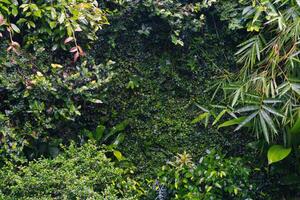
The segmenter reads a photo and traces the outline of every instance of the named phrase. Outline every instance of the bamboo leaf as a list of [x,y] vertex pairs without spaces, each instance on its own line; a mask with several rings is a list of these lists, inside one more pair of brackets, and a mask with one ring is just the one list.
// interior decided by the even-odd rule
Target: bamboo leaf
[[239,113],[253,111],[254,110],[258,110],[259,108],[259,106],[247,106],[240,108],[235,111],[235,112]]
[[277,133],[277,130],[272,119],[269,115],[268,113],[267,113],[263,110],[260,111],[260,112],[263,117],[264,118],[266,122],[273,131],[275,133]]
[[262,107],[269,112],[280,117],[285,117],[285,116],[274,109],[270,107],[263,105]]
[[248,117],[243,116],[243,117],[236,118],[231,120],[226,121],[218,126],[218,129],[224,127],[232,126],[233,125],[237,125],[239,124],[247,118]]
[[282,103],[282,100],[278,99],[266,99],[262,102],[266,104],[271,104]]
[[235,93],[231,106],[233,107],[236,103],[240,95],[240,91],[241,92],[239,88]]
[[269,142],[269,135],[268,131],[264,118],[261,113],[259,114],[260,118],[260,122],[262,129],[265,139],[267,142],[268,144]]
[[227,111],[228,110],[224,110],[217,115],[219,116],[217,116],[212,124],[213,125],[215,125]]
[[203,113],[198,116],[198,117],[191,121],[193,122],[190,123],[195,124],[201,121],[206,118],[209,114],[208,112],[204,113]]
[[248,123],[255,117],[257,117],[255,116],[259,113],[257,112],[252,113],[250,116],[249,116],[243,121],[239,124],[239,126],[233,131],[236,131],[240,129]]

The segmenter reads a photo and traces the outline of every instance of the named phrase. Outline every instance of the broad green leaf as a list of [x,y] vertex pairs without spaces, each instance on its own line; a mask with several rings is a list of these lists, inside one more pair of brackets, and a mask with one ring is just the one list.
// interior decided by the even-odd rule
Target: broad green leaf
[[113,145],[117,146],[124,141],[125,137],[125,134],[124,133],[120,133],[117,137],[113,143]]
[[107,135],[105,135],[104,141],[105,141],[110,137],[115,134],[122,131],[128,126],[129,122],[126,120],[123,121],[112,128],[110,131]]
[[112,128],[111,132],[112,134],[125,130],[125,129],[128,125],[130,123],[126,120],[123,121]]
[[15,7],[13,7],[12,10],[12,14],[15,18],[18,14],[18,9]]
[[257,8],[256,12],[252,21],[252,23],[256,22],[261,15],[263,8],[264,7],[261,6],[257,7]]
[[94,134],[95,140],[98,141],[103,137],[104,132],[106,128],[106,127],[102,125],[98,125]]
[[270,147],[267,154],[268,159],[268,163],[271,164],[282,160],[288,156],[291,152],[291,148],[285,148],[281,145],[274,145]]

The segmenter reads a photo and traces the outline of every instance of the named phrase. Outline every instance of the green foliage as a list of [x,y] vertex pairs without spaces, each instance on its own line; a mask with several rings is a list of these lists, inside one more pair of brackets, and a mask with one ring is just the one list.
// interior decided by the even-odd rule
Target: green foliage
[[[67,0],[45,1],[37,1],[33,2],[24,0],[20,1],[12,0],[4,0],[0,2],[0,28],[1,36],[6,30],[9,36],[10,44],[8,49],[17,52],[20,45],[16,41],[20,40],[25,47],[33,47],[35,51],[36,49],[42,50],[46,47],[45,51],[55,50],[58,48],[66,49],[66,43],[73,42],[73,46],[78,50],[78,54],[83,54],[79,51],[81,48],[77,42],[77,38],[85,38],[89,40],[94,40],[97,38],[95,33],[104,26],[103,25],[108,23],[104,12],[98,7],[98,2],[91,0]],[[75,52],[71,49],[74,54]]]
[[[162,34],[161,32],[156,36],[161,37],[162,40],[167,39],[175,45],[184,46],[184,41],[187,41],[187,37],[195,33],[198,33],[202,30],[205,23],[205,12],[216,3],[216,0],[187,1],[173,0],[146,0],[144,1],[113,1],[114,4],[111,9],[116,8],[115,12],[111,15],[112,17],[117,16],[123,15],[127,17],[128,13],[137,15],[135,22],[136,24],[139,19],[137,18],[146,18],[142,23],[137,31],[141,35],[145,36],[149,38],[155,38],[154,33],[155,35],[160,28],[163,32]],[[149,20],[156,21],[153,23],[149,23]],[[120,28],[124,29],[124,26],[120,26]]]
[[129,123],[127,120],[123,120],[125,121],[120,122],[110,129],[107,128],[103,125],[99,124],[94,131],[90,131],[86,129],[83,130],[81,134],[82,134],[82,138],[83,140],[87,138],[96,142],[100,144],[103,144],[108,145],[107,148],[113,150],[113,153],[115,156],[119,161],[124,159],[122,154],[119,150],[115,150],[124,140],[126,136],[124,132]]
[[[250,128],[258,140],[264,140],[268,145],[261,147],[261,152],[267,154],[266,147],[270,144],[275,144],[275,146],[271,146],[268,153],[269,163],[277,162],[290,155],[294,160],[285,159],[286,162],[291,162],[290,167],[280,171],[276,169],[279,164],[270,170],[282,174],[299,174],[299,143],[298,136],[291,134],[296,126],[299,119],[300,94],[299,89],[299,36],[300,10],[297,1],[247,1],[239,7],[243,10],[240,18],[240,24],[251,34],[248,38],[238,46],[238,50],[235,55],[237,56],[237,63],[241,65],[239,72],[221,74],[223,78],[212,87],[214,91],[213,100],[213,105],[209,105],[203,112],[213,119],[213,125],[225,120],[218,128],[236,125],[235,131],[238,131],[245,127]],[[292,148],[294,153],[290,154]]]
[[244,8],[243,17],[248,31],[255,32],[248,40],[239,45],[240,49],[236,53],[239,63],[244,64],[237,77],[234,73],[228,75],[223,81],[218,84],[223,86],[223,92],[217,87],[216,91],[225,98],[221,103],[223,105],[213,106],[210,112],[219,113],[219,117],[214,116],[216,124],[225,113],[236,119],[240,116],[245,116],[235,130],[238,130],[250,123],[258,138],[264,138],[267,143],[272,143],[278,141],[278,134],[282,137],[285,142],[286,147],[291,145],[286,138],[290,137],[287,130],[293,126],[297,120],[299,115],[299,81],[298,77],[299,71],[297,67],[299,64],[297,40],[299,36],[298,32],[299,18],[298,5],[286,2],[282,4],[278,1],[274,3],[267,1],[254,1],[254,3]]
[[249,169],[242,165],[242,159],[234,158],[225,158],[224,155],[211,151],[205,156],[200,158],[199,163],[194,163],[191,159],[190,155],[186,153],[176,155],[176,160],[163,167],[159,174],[159,182],[168,189],[170,190],[170,199],[194,199],[192,200],[200,199],[242,199],[251,198],[256,188],[250,183]]
[[[253,137],[243,131],[243,127],[255,127],[258,123],[259,138],[264,137],[260,119],[261,115],[269,136],[270,143],[281,144],[285,147],[297,148],[299,120],[295,115],[294,120],[281,128],[279,124],[286,115],[279,108],[289,95],[298,101],[296,93],[287,93],[281,102],[268,98],[261,112],[257,113],[260,105],[252,104],[261,91],[250,84],[241,89],[245,80],[252,77],[252,71],[257,70],[259,75],[264,69],[264,64],[272,61],[270,53],[270,59],[263,64],[257,61],[249,61],[248,57],[256,57],[260,51],[260,62],[265,58],[266,43],[279,34],[272,29],[264,29],[264,14],[258,17],[260,34],[255,33],[257,20],[252,23],[258,4],[252,5],[250,1],[190,1],[181,0],[127,1],[121,0],[99,1],[99,6],[94,2],[88,0],[53,1],[53,7],[49,8],[48,2],[17,2],[30,5],[18,7],[17,11],[0,11],[0,28],[6,38],[11,37],[9,49],[21,55],[9,55],[4,51],[0,51],[0,124],[1,164],[4,165],[6,160],[14,159],[14,163],[4,166],[2,175],[9,184],[2,193],[4,199],[8,199],[7,195],[20,195],[11,199],[19,198],[23,194],[31,198],[29,189],[34,187],[38,189],[34,194],[48,192],[44,198],[65,198],[56,194],[55,189],[70,199],[77,195],[85,199],[85,188],[90,182],[95,184],[95,199],[120,198],[127,199],[143,192],[130,189],[124,179],[115,178],[105,174],[94,176],[109,183],[99,185],[93,182],[94,171],[86,172],[80,163],[72,161],[84,154],[83,148],[72,146],[74,153],[69,169],[66,163],[68,159],[65,152],[61,154],[60,143],[67,144],[73,139],[81,145],[92,139],[98,145],[105,144],[110,156],[119,161],[120,166],[136,166],[138,173],[134,175],[145,184],[152,181],[153,177],[165,162],[179,152],[188,151],[193,158],[199,158],[207,148],[218,148],[230,156],[242,156],[251,160],[248,164],[255,164],[261,160],[256,157],[259,150],[265,155],[269,146],[261,140],[255,144],[255,151],[247,149],[246,145]],[[289,181],[284,182],[271,176],[282,165],[296,156],[297,151],[292,151],[283,161],[274,163],[264,170],[259,170],[259,188],[250,189],[249,177],[250,169],[244,167],[241,159],[219,157],[214,153],[205,156],[201,164],[190,162],[165,166],[166,170],[160,176],[168,178],[165,183],[174,198],[175,194],[183,195],[176,198],[187,199],[194,195],[201,195],[205,198],[226,199],[243,199],[247,197],[260,198],[252,195],[254,190],[278,193],[281,199],[282,191],[289,192],[299,187],[291,180],[297,180],[297,175],[284,179]],[[248,35],[241,29],[245,26],[249,26],[255,37],[240,46],[239,55],[242,63],[250,63],[251,67],[244,67],[240,77],[228,71],[236,70],[234,55],[237,44]],[[26,167],[23,154],[31,160],[40,156],[51,157],[59,156],[54,159],[44,159],[32,162]],[[67,180],[68,186],[63,185],[65,189],[52,187],[55,178],[63,183],[62,177]],[[60,51],[49,51],[62,48],[74,54],[72,61],[64,57]],[[209,102],[210,96],[205,92],[215,88],[211,98],[221,105],[201,106]],[[78,181],[71,177],[77,164],[83,172]],[[34,16],[35,8],[32,12],[30,4],[35,4],[42,13],[42,17]],[[79,19],[76,13],[82,4],[82,16],[88,18],[88,23]],[[234,134],[225,128],[233,125],[239,126]],[[106,26],[104,30],[96,33],[107,22],[105,15],[109,18],[110,26]],[[146,199],[156,199],[153,191],[148,193]],[[35,55],[30,55],[20,50],[35,50]],[[286,80],[279,73],[275,80],[279,82]],[[178,170],[180,180],[175,188],[175,177]],[[288,171],[297,167],[296,163],[284,169]],[[84,52],[82,47],[91,46],[93,50]],[[17,181],[9,180],[5,173],[15,177]],[[204,120],[207,130],[197,123]],[[75,63],[83,54],[88,57]],[[209,126],[209,122],[218,127],[221,131]],[[64,176],[60,177],[55,173],[56,168]],[[60,159],[60,166],[51,163]],[[284,42],[288,50],[290,39]],[[292,107],[292,114],[296,115],[296,107]],[[287,65],[283,60],[276,65]],[[199,107],[203,112],[199,113],[194,107]],[[36,180],[45,183],[36,186]],[[57,17],[51,16],[54,8]],[[223,167],[226,173],[220,176]],[[122,191],[129,191],[127,197]],[[93,160],[94,156],[83,161]],[[9,10],[15,5],[10,3]],[[21,17],[28,21],[19,21]],[[247,88],[250,95],[244,93]],[[191,171],[195,179],[190,178]],[[248,96],[254,97],[249,102]],[[274,126],[270,125],[272,117]],[[101,169],[106,170],[104,163]],[[221,81],[214,84],[213,80]],[[194,116],[198,117],[191,123]],[[41,172],[38,176],[34,171]],[[243,13],[243,8],[249,6]],[[260,79],[252,80],[258,83]],[[282,134],[287,137],[277,137]],[[133,187],[138,185],[133,181]],[[106,194],[103,188],[108,188]],[[161,184],[160,189],[166,188]],[[246,12],[250,8],[250,14]]]
[[281,145],[274,145],[270,147],[268,151],[268,158],[269,164],[271,164],[279,161],[282,160],[288,156],[291,152],[291,148],[285,148]]
[[102,103],[100,94],[105,84],[110,81],[112,75],[109,71],[111,63],[95,65],[92,60],[87,60],[76,67],[65,64],[51,64],[51,58],[38,55],[36,57],[25,53],[19,56],[9,55],[1,58],[0,78],[2,99],[0,105],[1,123],[5,125],[0,128],[1,136],[1,146],[5,147],[1,153],[9,152],[21,148],[26,147],[26,155],[30,158],[34,157],[42,153],[53,155],[57,154],[57,147],[59,143],[63,142],[64,138],[72,138],[76,139],[78,130],[84,128],[86,119],[90,116],[87,113],[93,114],[95,107],[99,107]]
[[181,1],[175,0],[167,0],[161,1],[157,0],[153,1],[149,0],[142,3],[147,9],[150,13],[150,15],[156,16],[160,18],[164,21],[169,25],[171,34],[170,36],[173,44],[182,46],[185,44],[182,40],[183,34],[189,31],[199,32],[203,26],[205,17],[203,13],[203,9],[208,7],[212,5],[216,0],[203,1],[200,3],[181,3]]
[[92,199],[98,199],[121,200],[138,199],[143,191],[137,182],[130,178],[130,173],[126,170],[116,167],[106,155],[106,151],[103,150],[90,143],[78,148],[73,144],[64,150],[66,151],[53,159],[41,159],[30,162],[25,166],[15,166],[9,163],[5,167],[1,169],[0,175],[1,179],[0,184],[0,196],[4,199]]

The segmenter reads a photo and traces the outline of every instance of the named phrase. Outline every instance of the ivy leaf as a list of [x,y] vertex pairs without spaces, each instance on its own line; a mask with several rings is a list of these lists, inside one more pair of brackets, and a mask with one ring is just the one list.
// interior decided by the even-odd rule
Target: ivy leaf
[[281,145],[274,145],[270,147],[267,154],[268,160],[269,165],[276,162],[280,161],[287,157],[291,152],[291,148],[285,148]]

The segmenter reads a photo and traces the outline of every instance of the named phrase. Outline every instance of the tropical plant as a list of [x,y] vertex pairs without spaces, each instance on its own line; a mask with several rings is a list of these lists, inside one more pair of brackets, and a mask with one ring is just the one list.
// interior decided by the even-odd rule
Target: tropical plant
[[123,132],[129,124],[128,120],[125,120],[117,124],[110,129],[109,129],[105,126],[103,124],[99,124],[94,131],[90,131],[86,129],[81,130],[81,135],[82,139],[86,139],[87,138],[98,143],[106,145],[108,149],[113,150],[113,153],[116,158],[120,161],[124,159],[124,158],[121,152],[115,149],[124,141],[125,137],[125,133]]
[[[143,18],[142,23],[139,30],[136,32],[147,37],[153,37],[155,33],[157,28],[155,25],[156,22],[158,27],[162,26],[162,30],[166,33],[162,34],[160,31],[158,37],[164,36],[175,45],[184,46],[184,42],[187,38],[187,37],[193,33],[197,33],[201,31],[205,23],[205,11],[214,5],[218,0],[185,1],[175,0],[145,0],[143,1],[109,1],[110,4],[114,4],[113,8],[117,8],[118,12],[113,12],[112,17],[115,16],[123,15],[127,17],[128,13],[133,14],[138,14],[139,18]],[[149,21],[153,21],[154,23],[149,23]],[[144,20],[146,19],[150,19],[152,20]],[[125,28],[122,25],[121,28]]]
[[16,167],[14,164],[8,162],[1,170],[0,175],[0,195],[1,199],[45,199],[85,199],[136,200],[144,193],[138,182],[130,178],[132,172],[128,168],[127,170],[117,167],[106,155],[107,151],[101,148],[96,146],[92,143],[87,143],[81,147],[77,147],[74,143],[67,148],[64,147],[64,152],[53,159],[48,159],[42,158],[38,160],[30,162],[26,165]]
[[190,155],[185,152],[176,156],[175,161],[170,162],[162,168],[158,175],[158,178],[160,185],[166,187],[169,191],[169,197],[172,199],[189,199],[193,200],[198,199],[242,199],[251,198],[256,187],[250,183],[250,170],[242,165],[242,159],[234,158],[225,158],[225,156],[213,150],[214,151],[207,151],[207,155],[201,157],[199,163],[194,163],[192,160]]
[[299,105],[300,90],[299,67],[300,61],[298,55],[300,51],[298,46],[300,34],[298,30],[300,25],[299,15],[300,7],[295,1],[253,1],[252,4],[244,8],[243,13],[243,20],[247,29],[253,35],[247,40],[238,46],[241,48],[235,53],[238,57],[238,62],[243,66],[236,77],[236,73],[226,74],[225,79],[217,83],[213,88],[216,88],[215,93],[222,92],[224,104],[214,105],[211,110],[202,108],[206,112],[193,121],[196,122],[206,118],[206,122],[211,115],[215,118],[213,125],[217,124],[222,117],[226,114],[234,118],[219,125],[219,128],[231,125],[238,125],[235,130],[239,130],[243,127],[248,126],[252,128],[256,134],[257,138],[264,138],[267,143],[275,143],[278,141],[284,141],[284,146],[292,146],[291,133],[289,130],[296,125],[299,118]]
[[[85,112],[92,113],[91,111],[103,104],[102,100],[103,96],[99,95],[102,90],[104,85],[110,81],[112,77],[109,68],[111,68],[112,62],[96,65],[92,60],[87,57],[81,64],[74,67],[67,64],[51,63],[52,58],[47,54],[34,54],[22,53],[19,55],[6,55],[0,57],[0,93],[1,97],[0,106],[0,121],[1,149],[0,154],[9,157],[9,154],[22,154],[21,148],[26,147],[26,154],[28,158],[33,158],[41,153],[45,155],[57,155],[57,148],[64,138],[71,138],[76,139],[78,130],[85,128],[84,119],[89,116],[84,114]],[[92,124],[93,120],[88,120]]]
[[9,44],[8,51],[12,50],[17,52],[21,44],[28,48],[32,46],[34,50],[44,51],[43,50],[51,51],[61,48],[66,50],[67,46],[65,45],[73,43],[70,48],[70,52],[74,54],[74,61],[76,61],[79,57],[84,55],[82,48],[79,44],[79,38],[81,39],[96,40],[96,33],[104,24],[108,24],[105,14],[98,6],[97,1],[91,0],[67,0],[45,1],[35,1],[35,2],[24,0],[20,1],[10,0],[0,1],[0,37],[5,36],[5,32],[9,40]]

